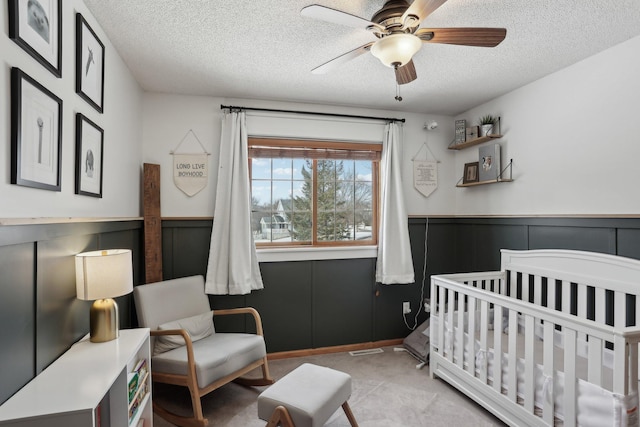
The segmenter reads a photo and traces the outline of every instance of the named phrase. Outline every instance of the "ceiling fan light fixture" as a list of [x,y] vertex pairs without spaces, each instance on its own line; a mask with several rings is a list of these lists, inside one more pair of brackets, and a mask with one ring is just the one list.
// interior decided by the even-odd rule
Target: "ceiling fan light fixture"
[[371,48],[371,53],[382,62],[385,66],[394,68],[403,66],[409,62],[412,58],[420,49],[422,45],[422,41],[416,35],[405,33],[400,34],[392,34],[379,39]]

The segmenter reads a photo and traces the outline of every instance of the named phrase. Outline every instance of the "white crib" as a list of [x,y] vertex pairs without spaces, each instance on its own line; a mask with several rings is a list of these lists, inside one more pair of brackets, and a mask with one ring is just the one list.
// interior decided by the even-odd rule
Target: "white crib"
[[622,257],[590,252],[559,250],[542,250],[520,251],[502,250],[501,271],[439,275],[431,277],[430,369],[432,377],[438,377],[456,387],[510,425],[621,426],[638,426],[638,347],[640,333],[640,261]]

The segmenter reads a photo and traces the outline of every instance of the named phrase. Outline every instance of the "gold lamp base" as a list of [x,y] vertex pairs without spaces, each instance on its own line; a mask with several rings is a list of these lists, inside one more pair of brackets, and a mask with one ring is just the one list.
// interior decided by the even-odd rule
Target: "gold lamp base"
[[95,300],[90,309],[90,341],[95,343],[111,341],[118,338],[119,334],[118,329],[119,324],[117,303],[111,298]]

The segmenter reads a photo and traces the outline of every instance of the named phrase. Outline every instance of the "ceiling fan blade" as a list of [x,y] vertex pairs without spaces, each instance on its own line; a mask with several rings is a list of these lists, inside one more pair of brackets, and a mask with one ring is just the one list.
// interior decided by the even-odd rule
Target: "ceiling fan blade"
[[395,69],[396,78],[397,84],[401,85],[409,83],[417,79],[417,75],[413,60],[410,60],[408,63],[401,67]]
[[338,68],[345,63],[369,51],[371,46],[373,45],[373,42],[370,42],[353,50],[348,52],[333,59],[315,68],[311,72],[314,74],[324,74]]
[[413,2],[405,12],[402,17],[402,22],[406,23],[406,19],[410,16],[415,16],[418,18],[418,22],[422,22],[426,17],[432,13],[448,0],[414,0]]
[[300,12],[302,16],[308,17],[324,21],[356,28],[359,28],[367,30],[374,29],[378,31],[385,31],[385,28],[378,24],[357,16],[345,12],[315,4],[303,8]]
[[483,47],[494,47],[501,43],[506,38],[506,29],[502,28],[440,28],[436,29],[432,28],[421,28],[415,33],[423,42]]

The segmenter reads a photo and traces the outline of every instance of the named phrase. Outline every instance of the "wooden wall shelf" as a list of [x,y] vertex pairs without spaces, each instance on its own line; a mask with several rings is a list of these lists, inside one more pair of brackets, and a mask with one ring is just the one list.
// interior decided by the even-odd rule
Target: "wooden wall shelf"
[[496,180],[492,180],[462,184],[457,184],[456,187],[471,187],[481,185],[493,184],[500,183],[509,182],[513,182],[513,179],[500,179]]
[[502,138],[502,134],[490,134],[490,135],[477,138],[467,141],[463,143],[451,145],[448,148],[452,150],[460,150],[477,145],[484,143],[493,139],[497,139]]
[[[495,179],[488,180],[476,182],[463,183],[463,178],[460,178],[455,186],[460,188],[465,187],[472,187],[482,185],[494,184],[498,183],[513,182],[512,175],[512,171],[513,159],[510,159],[509,163],[501,170],[499,176]],[[506,178],[507,174],[506,173],[508,170],[508,178]]]

